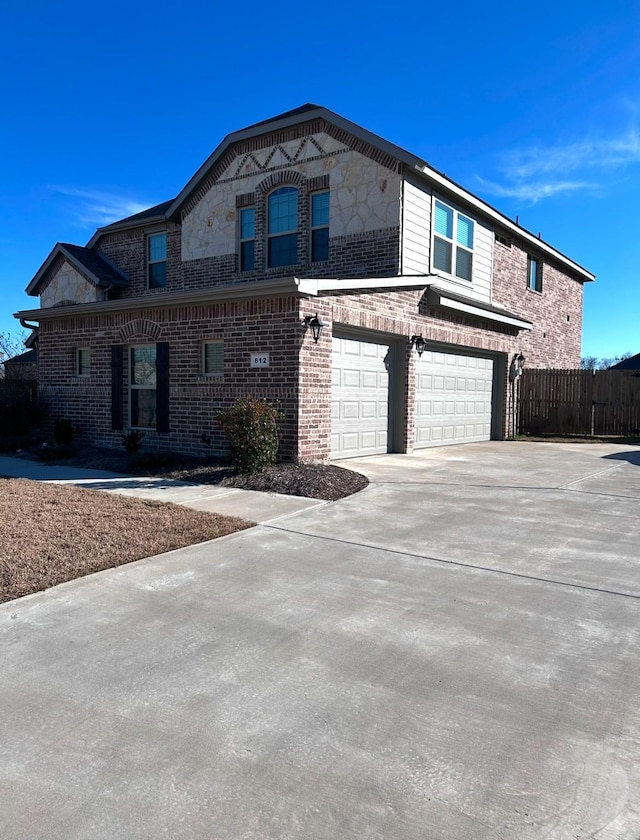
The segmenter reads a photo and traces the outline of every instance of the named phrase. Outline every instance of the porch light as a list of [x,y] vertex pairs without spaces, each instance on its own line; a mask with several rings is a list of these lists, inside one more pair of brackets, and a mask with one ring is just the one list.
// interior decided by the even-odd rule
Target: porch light
[[317,313],[313,316],[309,315],[305,316],[302,323],[306,327],[311,327],[314,342],[317,343],[323,330],[324,325]]
[[414,346],[419,356],[425,351],[427,343],[421,335],[413,335],[410,339],[411,346]]

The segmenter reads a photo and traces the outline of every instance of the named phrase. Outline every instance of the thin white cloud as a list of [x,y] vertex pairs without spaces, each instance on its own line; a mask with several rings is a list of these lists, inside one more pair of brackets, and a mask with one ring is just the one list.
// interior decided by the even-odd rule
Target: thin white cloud
[[541,181],[521,182],[509,184],[500,184],[478,177],[477,179],[486,191],[499,197],[514,198],[520,201],[535,203],[543,199],[559,194],[564,194],[581,190],[598,188],[596,183],[584,181],[567,181],[549,182]]
[[100,227],[135,214],[148,208],[152,203],[142,203],[131,198],[107,192],[90,190],[56,185],[48,185],[48,190],[74,199],[72,210],[77,222],[83,226]]
[[490,180],[478,179],[488,191],[496,195],[515,198],[533,203],[552,196],[584,190],[592,190],[601,187],[597,173],[610,173],[640,162],[640,135],[634,128],[619,136],[602,139],[587,139],[572,143],[547,147],[538,146],[511,152],[503,156],[499,168],[501,178]]

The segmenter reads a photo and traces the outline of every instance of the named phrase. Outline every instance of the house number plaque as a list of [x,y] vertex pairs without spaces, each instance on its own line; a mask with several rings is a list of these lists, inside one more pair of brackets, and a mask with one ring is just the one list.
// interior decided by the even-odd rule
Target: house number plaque
[[254,353],[256,352],[250,354],[250,368],[264,368],[269,367],[270,363],[270,358],[269,353]]

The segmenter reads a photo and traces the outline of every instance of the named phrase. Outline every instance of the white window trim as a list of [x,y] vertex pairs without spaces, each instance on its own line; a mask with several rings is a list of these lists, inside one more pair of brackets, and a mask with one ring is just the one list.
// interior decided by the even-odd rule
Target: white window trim
[[[433,195],[431,209],[431,227],[430,260],[431,271],[435,274],[451,280],[468,288],[474,281],[477,234],[478,223],[475,219],[452,204],[436,195]],[[436,202],[453,211],[452,239],[436,234],[435,224]],[[453,270],[449,273],[440,268],[434,266],[435,242],[436,237],[451,244],[452,252],[451,261]],[[469,248],[457,242],[456,236],[458,216],[462,216],[473,224],[473,247]],[[467,279],[459,276],[455,273],[456,265],[456,248],[460,248],[471,255],[471,278]]]
[[[300,244],[300,207],[302,192],[300,186],[294,184],[282,183],[270,190],[265,199],[265,238],[266,244],[265,263],[267,270],[281,270],[288,267],[284,265],[270,266],[271,241],[288,236],[296,235],[296,259],[294,263],[288,264],[293,266],[298,264],[298,256]],[[297,194],[296,203],[296,227],[288,230],[275,233],[269,232],[270,216],[270,200],[273,195],[279,191],[286,189],[291,189],[295,190]]]
[[[209,379],[222,379],[224,375],[224,342],[220,339],[215,339],[211,340],[206,340],[202,342],[201,355],[201,375]],[[209,345],[219,345],[222,349],[222,369],[218,372],[210,372],[206,370],[206,347]]]
[[318,190],[309,193],[309,263],[320,262],[326,262],[328,259],[328,255],[325,260],[314,260],[313,249],[313,232],[319,230],[325,230],[329,231],[330,227],[330,212],[328,221],[326,224],[316,225],[313,224],[313,197],[319,195],[326,194],[330,197],[330,191],[329,188]]
[[[75,369],[75,376],[85,379],[89,377],[91,372],[91,352],[89,347],[78,347],[75,351],[75,359],[74,363]],[[81,353],[87,353],[87,367],[88,369],[86,373],[82,373],[80,359]]]
[[[139,429],[151,431],[155,431],[157,426],[148,426],[134,425],[132,415],[132,405],[131,392],[134,390],[153,390],[156,394],[156,418],[157,416],[157,343],[149,343],[130,345],[128,349],[128,388],[129,398],[128,402],[129,424],[130,428],[135,429]],[[132,359],[133,351],[137,349],[141,349],[147,347],[151,347],[155,349],[156,357],[156,383],[153,387],[146,385],[134,385],[132,382]]]
[[[543,284],[543,279],[542,275],[543,267],[543,263],[540,259],[529,254],[527,254],[527,272],[526,283],[528,291],[538,294],[542,294]],[[531,269],[534,264],[535,266],[533,280],[533,285],[531,285]]]
[[[146,286],[148,290],[156,290],[166,288],[167,284],[166,271],[168,242],[166,230],[160,229],[150,230],[145,231],[146,265]],[[165,258],[162,260],[152,260],[150,256],[150,248],[151,238],[160,235],[164,235],[165,239]],[[152,287],[150,284],[151,274],[151,266],[160,264],[165,263],[165,282],[164,286],[156,286]]]
[[[251,271],[255,271],[256,245],[256,209],[255,204],[251,204],[239,208],[237,217],[238,221],[238,273],[246,273]],[[242,235],[242,214],[250,210],[253,211],[254,217],[254,236],[243,238]],[[249,242],[253,242],[254,246],[254,265],[253,269],[245,269],[242,264],[242,245]]]

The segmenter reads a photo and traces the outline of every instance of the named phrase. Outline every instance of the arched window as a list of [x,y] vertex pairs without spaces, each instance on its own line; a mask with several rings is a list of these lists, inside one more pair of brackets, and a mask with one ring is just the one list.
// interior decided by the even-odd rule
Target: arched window
[[295,187],[286,186],[273,191],[267,198],[267,264],[268,268],[283,266],[296,265],[298,261],[297,253],[298,247],[298,191]]

